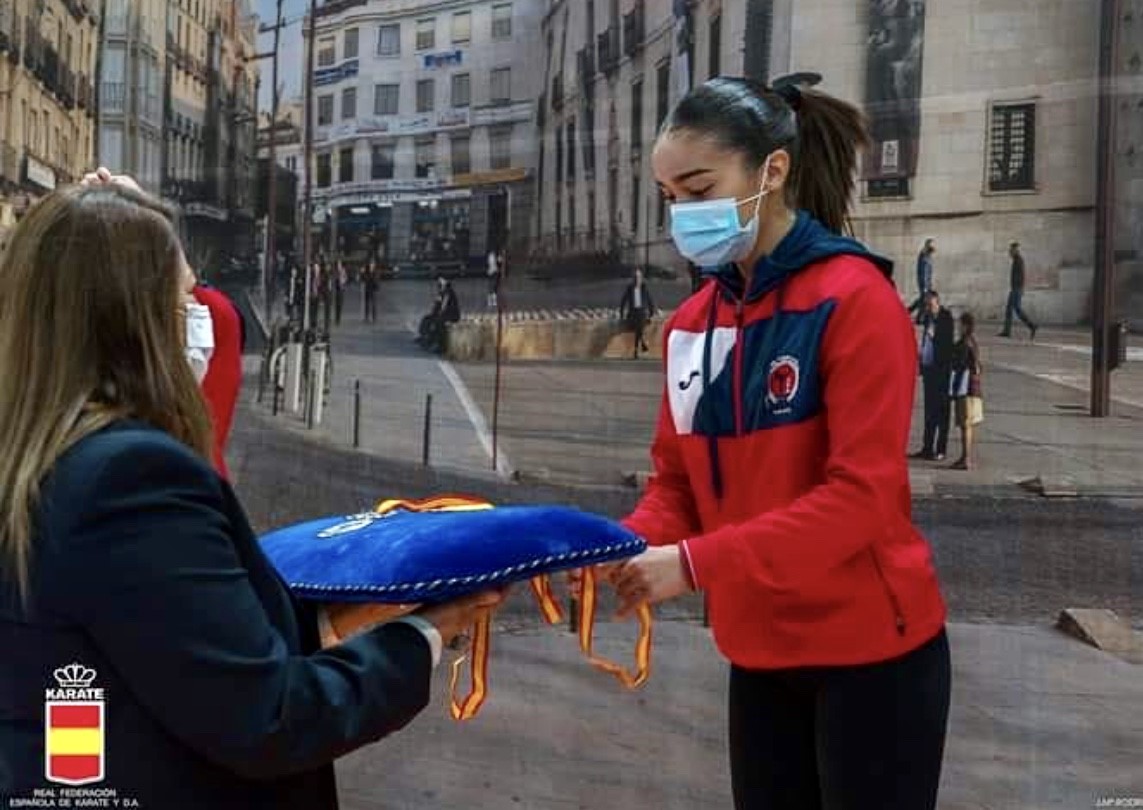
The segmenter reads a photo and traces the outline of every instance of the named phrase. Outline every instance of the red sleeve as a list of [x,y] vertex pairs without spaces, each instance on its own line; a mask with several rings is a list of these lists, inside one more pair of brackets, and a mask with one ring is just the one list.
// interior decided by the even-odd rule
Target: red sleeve
[[824,482],[788,506],[689,540],[686,544],[697,586],[708,590],[720,580],[746,576],[768,589],[797,592],[805,582],[841,565],[885,535],[885,528],[908,500],[906,449],[913,404],[916,350],[908,317],[894,290],[881,279],[873,279],[841,301],[831,318],[822,346],[822,376],[829,445]]
[[229,476],[225,461],[225,451],[239,394],[241,379],[241,327],[238,312],[228,297],[218,289],[200,286],[195,287],[194,293],[196,300],[210,309],[215,346],[202,387],[210,412],[214,433],[214,466],[224,478]]
[[631,515],[624,519],[624,525],[654,546],[676,543],[698,532],[700,524],[692,491],[678,445],[678,438],[670,411],[669,401],[664,387],[655,436],[651,450],[654,473],[648,483],[645,493]]

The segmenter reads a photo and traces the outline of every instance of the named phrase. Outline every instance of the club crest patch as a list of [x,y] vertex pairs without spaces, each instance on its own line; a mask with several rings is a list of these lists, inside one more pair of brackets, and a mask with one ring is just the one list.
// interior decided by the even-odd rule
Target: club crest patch
[[792,402],[796,396],[801,385],[801,375],[800,364],[797,358],[790,355],[783,355],[772,361],[769,367],[767,379],[766,400],[771,410],[776,413],[784,413],[789,411]]

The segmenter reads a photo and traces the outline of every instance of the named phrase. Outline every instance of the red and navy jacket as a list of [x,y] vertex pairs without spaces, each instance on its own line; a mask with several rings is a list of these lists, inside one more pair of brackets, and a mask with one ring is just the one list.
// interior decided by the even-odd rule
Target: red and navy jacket
[[804,212],[774,252],[757,263],[749,291],[733,265],[712,272],[713,279],[681,305],[664,329],[665,387],[652,450],[654,472],[643,498],[625,523],[653,545],[678,544],[695,585],[706,592],[717,647],[734,665],[754,669],[872,663],[904,655],[937,635],[947,617],[928,544],[913,525],[906,455],[918,360],[910,320],[891,281],[892,263],[869,253],[856,241],[833,234]]
[[208,285],[198,284],[193,291],[197,302],[209,308],[213,327],[214,349],[201,387],[211,416],[214,437],[213,460],[218,473],[228,480],[229,474],[224,457],[241,385],[242,324],[238,309],[222,291]]

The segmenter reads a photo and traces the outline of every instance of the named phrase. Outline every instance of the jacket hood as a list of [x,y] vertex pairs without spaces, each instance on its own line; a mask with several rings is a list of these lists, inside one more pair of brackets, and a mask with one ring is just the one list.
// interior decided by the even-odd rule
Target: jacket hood
[[[759,259],[755,265],[751,286],[745,297],[747,301],[752,301],[773,290],[788,278],[803,269],[820,261],[840,255],[851,255],[867,259],[879,268],[887,279],[892,279],[893,262],[868,250],[855,239],[837,234],[829,230],[806,211],[799,210],[793,227],[779,243],[772,253]],[[743,280],[736,265],[731,263],[717,267],[706,269],[702,273],[716,279],[725,292],[740,298],[743,291]]]

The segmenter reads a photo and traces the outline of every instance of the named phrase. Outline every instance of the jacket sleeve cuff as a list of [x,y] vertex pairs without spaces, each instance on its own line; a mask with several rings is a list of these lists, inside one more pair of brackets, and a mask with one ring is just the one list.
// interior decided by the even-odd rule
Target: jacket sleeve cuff
[[689,565],[691,578],[697,589],[709,589],[717,578],[722,547],[736,529],[731,525],[709,533],[690,538],[680,544],[684,557]]
[[443,653],[443,639],[438,629],[430,622],[422,617],[414,615],[408,615],[393,621],[397,623],[409,624],[420,632],[430,647],[433,669],[439,664]]

